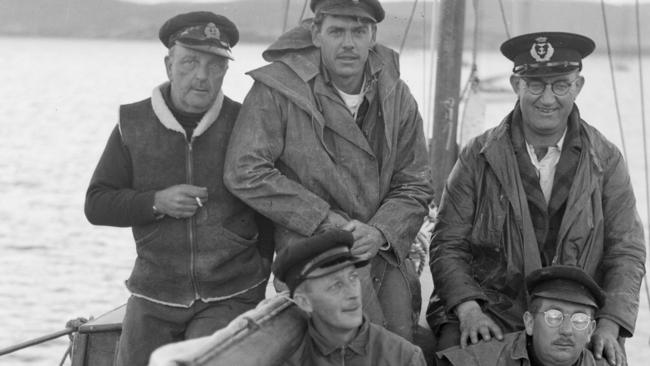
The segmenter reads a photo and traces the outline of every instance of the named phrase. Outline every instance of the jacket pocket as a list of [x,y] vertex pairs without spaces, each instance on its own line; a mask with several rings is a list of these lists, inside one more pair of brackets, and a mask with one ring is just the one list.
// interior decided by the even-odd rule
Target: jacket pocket
[[476,211],[471,233],[471,240],[472,246],[479,246],[481,250],[490,249],[500,251],[505,217],[505,213],[498,200],[482,199]]
[[160,226],[158,222],[148,225],[136,227],[132,228],[137,250],[141,249],[155,241],[160,235]]
[[257,244],[258,238],[258,234],[256,234],[250,239],[245,238],[229,230],[222,226],[222,232],[223,238],[230,242],[238,245],[242,247],[247,248],[251,247]]

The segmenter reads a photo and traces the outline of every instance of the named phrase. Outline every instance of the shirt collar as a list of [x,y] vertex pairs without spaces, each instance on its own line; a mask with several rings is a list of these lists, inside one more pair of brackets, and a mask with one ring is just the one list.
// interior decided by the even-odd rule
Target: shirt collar
[[[357,333],[355,336],[344,348],[362,356],[367,354],[368,341],[369,335],[369,322],[364,316],[362,324],[359,328]],[[315,347],[322,355],[327,356],[341,349],[341,348],[334,345],[317,330],[315,328],[311,320],[309,322],[308,333]]]
[[[554,147],[558,152],[561,152],[567,133],[568,128],[565,128],[565,129],[561,137],[555,145],[551,146],[549,146],[549,150]],[[526,146],[528,151],[531,156],[535,156],[534,148],[535,147],[531,144],[526,140],[525,139]]]
[[528,352],[527,351],[528,337],[525,331],[520,331],[517,335],[512,348],[511,355],[511,359],[515,360],[519,360],[524,359],[529,360]]

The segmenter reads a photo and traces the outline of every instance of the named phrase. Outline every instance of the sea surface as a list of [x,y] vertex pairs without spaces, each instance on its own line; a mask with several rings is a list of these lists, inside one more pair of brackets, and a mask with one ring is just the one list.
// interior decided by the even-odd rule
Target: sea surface
[[[116,125],[118,105],[148,98],[153,87],[166,80],[163,61],[166,50],[158,42],[19,38],[0,38],[0,348],[63,329],[67,320],[78,317],[98,316],[124,303],[129,297],[124,285],[136,256],[130,229],[91,226],[86,220],[83,213],[84,195],[91,175],[111,130]],[[634,56],[615,55],[614,67],[629,166],[643,221],[647,223],[645,169],[637,61]],[[588,80],[578,101],[583,117],[618,145],[623,145],[616,112],[608,59],[604,53],[587,58],[583,73]],[[474,99],[466,115],[480,122],[470,133],[496,125],[515,102],[507,80],[511,65],[498,53],[478,54],[478,70],[482,89],[489,89]],[[419,104],[425,120],[427,135],[431,136],[431,53],[415,49],[405,51],[401,57],[402,76],[409,85]],[[243,72],[264,64],[260,54],[264,46],[240,44],[236,47],[224,87],[225,94],[241,102],[253,82]],[[68,345],[67,337],[0,357],[0,365],[58,365]],[[644,288],[635,337],[627,342],[630,365],[645,365],[650,357],[650,311]],[[646,98],[650,93],[650,56],[644,55]],[[430,273],[422,274],[423,296],[428,297],[431,291]],[[462,74],[466,76],[469,65],[464,65]]]

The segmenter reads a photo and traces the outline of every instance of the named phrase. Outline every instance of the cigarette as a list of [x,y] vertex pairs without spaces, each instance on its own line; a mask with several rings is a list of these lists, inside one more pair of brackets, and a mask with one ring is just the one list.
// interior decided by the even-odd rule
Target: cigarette
[[199,197],[195,197],[197,203],[199,207],[203,207],[203,205],[200,198]]

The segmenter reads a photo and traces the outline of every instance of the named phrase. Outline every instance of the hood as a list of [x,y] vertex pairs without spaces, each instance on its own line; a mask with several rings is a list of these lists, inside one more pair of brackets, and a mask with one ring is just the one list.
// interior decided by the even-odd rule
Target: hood
[[279,60],[286,54],[301,50],[306,50],[311,48],[315,49],[316,48],[312,42],[311,31],[312,18],[301,21],[301,24],[291,29],[283,34],[264,51],[262,55],[267,62],[271,62]]

